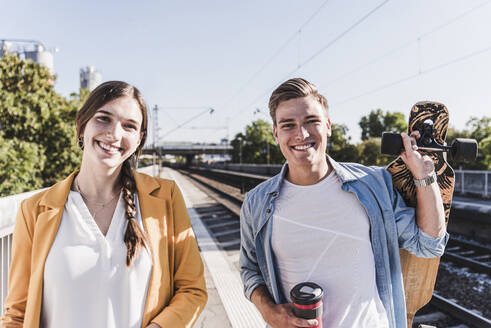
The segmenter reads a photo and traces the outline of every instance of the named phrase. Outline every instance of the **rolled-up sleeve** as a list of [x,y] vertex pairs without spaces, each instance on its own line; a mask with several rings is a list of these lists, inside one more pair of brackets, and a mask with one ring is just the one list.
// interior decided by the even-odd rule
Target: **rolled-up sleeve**
[[441,237],[432,237],[419,228],[416,222],[415,209],[406,205],[402,197],[398,191],[393,189],[393,208],[398,234],[399,247],[405,249],[416,256],[425,258],[440,257],[443,253],[449,237],[448,233]]
[[261,285],[265,285],[265,282],[263,278],[257,261],[257,257],[253,231],[251,225],[252,219],[249,208],[249,198],[247,194],[245,199],[241,208],[240,221],[241,239],[240,256],[239,258],[240,274],[244,287],[245,296],[250,300],[252,292]]

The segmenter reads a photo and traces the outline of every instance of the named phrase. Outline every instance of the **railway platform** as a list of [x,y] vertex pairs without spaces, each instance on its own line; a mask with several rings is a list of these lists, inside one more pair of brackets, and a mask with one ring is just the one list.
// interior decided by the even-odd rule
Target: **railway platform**
[[239,327],[250,328],[266,326],[259,313],[252,304],[244,296],[238,269],[238,251],[226,251],[220,248],[201,221],[197,209],[205,207],[212,206],[215,202],[212,198],[198,188],[190,181],[178,172],[168,168],[162,168],[160,177],[174,180],[180,188],[186,203],[205,267],[205,276],[209,298],[206,306],[194,327],[199,328],[218,328]]

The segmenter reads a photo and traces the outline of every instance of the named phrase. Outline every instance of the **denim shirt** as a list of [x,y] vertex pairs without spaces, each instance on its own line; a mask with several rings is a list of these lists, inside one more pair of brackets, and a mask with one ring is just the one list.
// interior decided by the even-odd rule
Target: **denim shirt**
[[[368,167],[353,163],[337,163],[329,157],[329,162],[340,179],[343,191],[354,193],[366,211],[370,224],[370,236],[375,264],[377,290],[388,316],[389,326],[393,328],[406,327],[406,308],[399,252],[399,248],[403,248],[420,257],[438,257],[442,255],[448,239],[447,232],[443,237],[435,238],[420,230],[415,221],[415,209],[407,206],[399,193],[393,188],[391,175],[386,169],[378,167]],[[241,244],[239,264],[246,297],[250,300],[252,292],[261,285],[265,285],[276,304],[286,303],[286,299],[278,287],[274,254],[271,247],[272,225],[272,218],[275,208],[275,201],[279,194],[289,166],[286,162],[280,173],[248,192],[242,206],[240,219],[241,235]]]

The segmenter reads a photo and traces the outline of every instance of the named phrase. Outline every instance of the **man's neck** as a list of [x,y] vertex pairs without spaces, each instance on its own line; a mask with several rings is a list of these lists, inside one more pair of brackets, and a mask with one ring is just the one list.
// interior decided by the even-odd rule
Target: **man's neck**
[[332,171],[332,167],[326,157],[326,160],[322,162],[315,165],[299,166],[289,165],[287,174],[286,179],[290,182],[297,185],[312,185],[317,183],[327,177]]

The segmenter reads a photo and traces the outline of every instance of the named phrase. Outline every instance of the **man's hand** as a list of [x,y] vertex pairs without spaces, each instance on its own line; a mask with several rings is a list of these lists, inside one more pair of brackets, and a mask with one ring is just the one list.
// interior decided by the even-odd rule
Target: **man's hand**
[[415,179],[422,179],[430,175],[434,170],[434,164],[430,157],[426,155],[422,155],[418,152],[418,148],[415,141],[421,137],[419,131],[413,131],[409,137],[406,133],[401,133],[402,138],[405,151],[401,155],[402,160],[403,160]]
[[293,311],[293,307],[294,307],[292,303],[286,303],[284,304],[274,305],[268,310],[264,313],[264,318],[267,323],[273,328],[285,328],[308,327],[313,327],[319,324],[316,319],[312,319],[308,320],[296,317]]
[[251,300],[261,314],[264,320],[273,328],[285,328],[308,327],[313,327],[318,324],[317,320],[313,319],[308,320],[296,317],[293,311],[293,304],[291,303],[280,304],[278,305],[274,303],[265,285],[261,285],[252,292]]
[[[432,237],[443,237],[446,231],[445,216],[442,199],[437,182],[425,187],[416,187],[417,204],[416,207],[416,218],[418,227]],[[401,153],[401,157],[411,172],[414,178],[420,180],[429,176],[435,169],[433,161],[429,156],[420,154],[416,145],[416,140],[420,138],[420,133],[417,131],[413,131],[410,136],[404,133],[401,134],[405,151]]]
[[146,326],[146,328],[162,328],[160,326],[154,323],[149,324],[151,325]]

